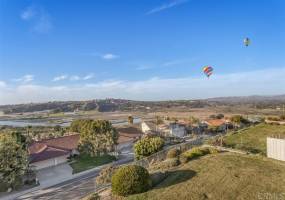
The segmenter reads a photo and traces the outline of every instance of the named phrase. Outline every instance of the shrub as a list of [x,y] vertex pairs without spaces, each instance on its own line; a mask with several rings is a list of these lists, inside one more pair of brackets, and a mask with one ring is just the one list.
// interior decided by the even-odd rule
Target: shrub
[[217,149],[209,147],[195,147],[190,150],[183,153],[180,157],[180,159],[181,163],[185,163],[192,159],[208,154],[214,154],[220,152]]
[[164,140],[159,137],[146,137],[142,139],[135,143],[134,147],[134,151],[136,159],[140,159],[144,157],[148,156],[161,150],[164,144]]
[[184,155],[190,160],[197,157],[204,155],[204,152],[199,148],[193,148],[190,150],[185,152]]
[[114,173],[116,169],[116,167],[112,166],[108,166],[104,168],[103,168],[100,172],[98,176],[96,178],[96,184],[99,185],[111,183],[111,180],[112,176]]
[[183,156],[187,157],[182,159],[186,159],[185,160],[187,159],[190,160],[196,158],[210,153],[214,153],[216,151],[212,148],[202,147],[197,147],[193,148],[190,150],[183,153]]
[[175,158],[171,158],[155,164],[151,166],[150,165],[150,170],[157,171],[155,170],[159,170],[164,171],[176,166],[178,166],[180,164],[179,159]]
[[285,120],[285,115],[281,115],[280,118],[280,120]]
[[215,154],[220,152],[215,148],[208,148],[210,154]]
[[179,150],[174,148],[175,149],[170,149],[167,153],[167,159],[175,158],[179,156],[180,152]]
[[111,184],[112,182],[112,192],[117,195],[122,196],[129,196],[127,195],[134,194],[144,192],[148,190],[151,186],[151,181],[150,176],[147,170],[144,168],[140,166],[134,165],[127,165],[129,166],[124,166],[120,168],[116,171],[112,177]]

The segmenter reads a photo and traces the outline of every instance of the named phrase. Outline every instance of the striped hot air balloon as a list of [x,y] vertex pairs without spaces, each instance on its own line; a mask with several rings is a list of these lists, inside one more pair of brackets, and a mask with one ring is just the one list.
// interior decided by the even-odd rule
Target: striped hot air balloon
[[247,48],[250,44],[250,39],[249,38],[245,38],[244,40],[244,44]]
[[204,74],[209,78],[213,73],[213,68],[210,66],[205,66],[203,69]]

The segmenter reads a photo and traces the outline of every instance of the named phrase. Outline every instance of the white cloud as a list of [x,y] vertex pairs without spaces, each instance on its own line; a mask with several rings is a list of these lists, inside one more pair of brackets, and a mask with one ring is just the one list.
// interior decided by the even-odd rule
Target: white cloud
[[6,82],[2,81],[0,81],[0,87],[6,87]]
[[213,97],[226,96],[262,95],[268,95],[285,94],[285,80],[284,78],[285,68],[279,68],[277,69],[266,69],[262,70],[227,74],[215,74],[208,79],[204,76],[195,77],[173,78],[164,78],[154,77],[146,80],[136,81],[108,80],[90,84],[64,85],[51,86],[30,84],[23,84],[16,86],[10,86],[2,82],[0,89],[0,104],[28,103],[29,102],[43,102],[57,100],[82,100],[98,98],[104,98],[108,97],[119,98],[143,100],[158,100],[181,99],[192,99]]
[[82,76],[74,75],[71,76],[67,75],[62,75],[54,77],[52,81],[55,82],[64,80],[68,80],[67,79],[71,81],[78,81],[83,80],[83,81],[92,79],[93,77],[94,79],[94,74],[91,73],[81,77]]
[[81,79],[85,80],[88,80],[94,78],[94,74],[89,74],[85,76]]
[[74,75],[70,77],[70,80],[73,81],[77,81],[81,79],[79,76],[75,75]]
[[68,75],[62,75],[54,77],[52,81],[55,81],[53,82],[64,80],[68,78]]
[[19,78],[15,79],[13,79],[13,81],[18,82],[26,83],[30,82],[34,80],[34,75],[26,74],[28,75],[25,75]]
[[31,29],[33,32],[42,33],[47,33],[51,30],[53,26],[51,20],[51,18],[49,14],[46,10],[41,7],[34,6],[30,6],[26,8],[25,8],[23,12],[20,15],[21,19],[28,23],[31,27]]
[[152,9],[145,14],[148,15],[160,12],[164,10],[169,9],[176,6],[180,5],[187,2],[189,0],[174,0],[168,3],[166,3],[153,9]]
[[24,20],[29,20],[33,18],[36,14],[35,9],[32,7],[28,7],[21,13],[20,17]]
[[112,60],[118,58],[119,58],[119,56],[111,53],[106,53],[108,54],[105,54],[101,56],[103,58],[101,59],[108,60]]

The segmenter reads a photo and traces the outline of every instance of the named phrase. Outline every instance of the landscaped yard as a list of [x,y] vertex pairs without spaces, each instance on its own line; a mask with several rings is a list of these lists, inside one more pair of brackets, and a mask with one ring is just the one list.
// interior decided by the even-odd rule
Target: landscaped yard
[[246,129],[238,131],[237,133],[231,134],[223,138],[227,146],[243,150],[249,151],[253,153],[261,153],[266,156],[266,138],[269,136],[279,136],[285,137],[285,125],[278,125],[262,124],[258,124],[260,125],[250,127]]
[[76,173],[90,169],[91,169],[98,166],[109,163],[117,159],[114,156],[108,155],[99,156],[95,157],[91,157],[87,155],[81,155],[77,157],[72,160],[75,161],[70,164],[73,169],[73,173]]
[[177,169],[174,169],[166,179],[150,191],[140,194],[130,196],[125,199],[132,200],[136,199],[141,200],[155,199],[156,200],[191,199],[195,200],[208,199],[223,199],[227,200],[236,199],[246,199],[250,200],[259,199],[285,199],[285,163],[268,159],[264,157],[226,153],[221,153],[219,154],[213,154],[191,161]]

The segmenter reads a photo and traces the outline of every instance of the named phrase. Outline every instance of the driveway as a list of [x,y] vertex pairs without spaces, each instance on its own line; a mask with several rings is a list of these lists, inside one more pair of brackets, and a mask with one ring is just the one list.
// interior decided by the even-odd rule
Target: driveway
[[69,164],[65,163],[59,165],[43,169],[42,169],[37,172],[37,177],[40,183],[40,186],[45,187],[47,187],[61,182],[70,178],[72,178],[72,169]]

